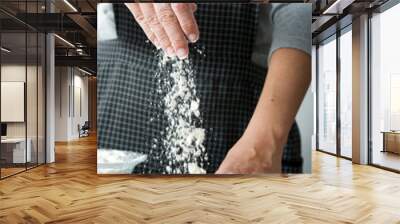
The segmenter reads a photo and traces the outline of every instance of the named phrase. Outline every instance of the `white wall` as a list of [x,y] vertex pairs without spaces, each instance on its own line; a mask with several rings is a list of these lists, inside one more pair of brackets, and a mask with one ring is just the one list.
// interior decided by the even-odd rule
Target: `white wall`
[[[83,125],[84,122],[88,120],[88,78],[81,72],[75,68],[67,67],[56,67],[55,96],[55,141],[67,141],[79,138],[78,128],[78,124]],[[80,114],[78,105],[81,105],[82,112]],[[79,89],[80,91],[80,104],[78,101]]]
[[[7,137],[12,138],[24,138],[25,134],[29,140],[31,151],[32,161],[35,162],[38,157],[40,163],[44,163],[45,145],[45,141],[44,137],[45,133],[44,98],[45,100],[44,79],[43,81],[44,76],[41,66],[31,65],[26,66],[25,64],[12,63],[14,64],[3,64],[1,67],[1,82],[24,82],[26,86],[26,107],[24,101],[20,113],[26,113],[26,119],[21,122],[7,122]],[[2,107],[1,110],[13,110],[9,107]],[[2,98],[7,96],[2,95]]]
[[[5,82],[9,81],[14,82],[14,81],[21,82],[25,82],[26,74],[28,77],[29,85],[36,85],[36,79],[34,82],[32,76],[36,76],[36,67],[32,66],[28,66],[17,64],[6,64],[1,66],[1,81]],[[28,130],[28,138],[32,131],[30,130],[36,130],[36,121],[37,117],[36,113],[32,113],[32,111],[36,111],[36,88],[27,88],[27,106],[32,108],[27,108]],[[8,137],[25,137],[25,130],[26,122],[8,122],[7,129],[7,133]],[[1,108],[1,110],[5,110],[8,108]],[[35,102],[32,104],[30,103]]]
[[25,82],[6,82],[2,81],[1,84],[1,121],[4,122],[24,122],[25,118],[24,117],[24,111],[25,104],[24,106],[25,98]]
[[12,64],[8,64],[6,65],[2,65],[1,68],[1,81],[18,81],[25,82],[25,77],[26,73],[25,68],[26,70],[25,63],[24,65]]
[[68,74],[69,70],[67,67],[56,67],[55,70],[55,141],[68,141],[69,123],[68,125],[69,117],[69,90],[70,78]]
[[[1,68],[1,81],[12,81],[25,82],[26,69],[25,65],[13,64],[9,64],[7,65],[2,65]],[[26,126],[25,122],[10,122],[12,123],[7,123],[7,137],[25,137],[25,128]],[[1,110],[7,109],[5,108],[1,108]]]
[[[73,94],[77,94],[76,90],[79,88],[81,93],[81,99],[80,97],[81,103],[80,102],[81,107],[81,113],[79,113],[78,108],[75,106],[75,114],[74,118],[72,121],[72,127],[73,127],[72,131],[72,135],[74,136],[78,136],[78,131],[77,126],[78,124],[83,125],[85,121],[88,121],[88,77],[86,76],[82,76],[80,72],[77,76],[75,72],[75,76],[74,79],[75,93]],[[78,100],[76,96],[75,97],[75,101],[75,105],[77,104],[80,103],[76,101],[77,100]]]

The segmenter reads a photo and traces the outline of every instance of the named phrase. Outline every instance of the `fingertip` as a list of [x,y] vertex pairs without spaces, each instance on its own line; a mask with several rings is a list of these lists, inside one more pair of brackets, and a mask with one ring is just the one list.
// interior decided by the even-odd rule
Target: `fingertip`
[[197,34],[193,33],[191,34],[189,34],[188,38],[191,43],[193,43],[197,42],[199,38]]
[[173,48],[172,47],[168,47],[165,52],[166,53],[168,57],[174,57],[175,56],[175,52]]
[[179,48],[176,52],[177,55],[179,59],[186,59],[188,56],[188,50],[183,48]]
[[161,47],[161,46],[160,42],[156,39],[150,42],[154,43],[153,44],[157,49],[158,51]]
[[197,4],[193,3],[192,2],[191,8],[192,12],[196,12],[197,10]]

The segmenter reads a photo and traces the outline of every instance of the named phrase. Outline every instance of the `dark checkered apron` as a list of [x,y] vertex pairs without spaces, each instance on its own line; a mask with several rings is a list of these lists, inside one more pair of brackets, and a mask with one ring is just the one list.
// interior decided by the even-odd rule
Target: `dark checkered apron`
[[[200,101],[200,109],[203,120],[202,126],[206,131],[206,139],[204,143],[208,156],[208,161],[205,168],[209,174],[215,172],[223,160],[228,151],[242,135],[252,115],[260,95],[265,80],[266,70],[253,64],[251,60],[253,45],[258,19],[258,6],[249,4],[211,4],[199,4],[196,16],[200,31],[200,41],[191,47],[190,58],[196,71],[195,83]],[[159,107],[160,97],[156,92],[158,82],[155,78],[158,60],[155,55],[155,48],[147,42],[144,34],[130,13],[123,4],[114,5],[118,34],[118,39],[101,43],[98,50],[98,126],[98,147],[102,149],[113,149],[133,151],[149,155],[147,161],[136,167],[134,173],[165,173],[166,159],[162,159],[162,152],[155,150],[149,150],[153,138],[160,138],[160,132],[164,131],[167,124],[161,119],[154,121],[155,114],[163,114],[163,109]],[[282,173],[302,173],[302,162],[299,133],[297,125],[293,124],[284,150],[282,162]],[[195,47],[204,47],[206,57],[195,52]]]

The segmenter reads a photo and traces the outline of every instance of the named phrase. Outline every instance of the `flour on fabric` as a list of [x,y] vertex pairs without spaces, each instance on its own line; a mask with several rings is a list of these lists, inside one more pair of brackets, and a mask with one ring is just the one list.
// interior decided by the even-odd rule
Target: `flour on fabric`
[[[205,135],[205,129],[201,127],[203,122],[200,111],[200,101],[196,91],[195,78],[195,73],[190,59],[181,60],[175,57],[171,58],[161,51],[156,54],[159,60],[156,74],[157,84],[157,91],[160,95],[162,100],[161,105],[163,109],[163,116],[166,121],[166,128],[160,132],[160,139],[153,139],[153,147],[161,147],[162,156],[159,157],[165,159],[165,174],[203,174],[207,172],[204,168],[208,159],[204,145]],[[196,49],[198,54],[203,53]]]

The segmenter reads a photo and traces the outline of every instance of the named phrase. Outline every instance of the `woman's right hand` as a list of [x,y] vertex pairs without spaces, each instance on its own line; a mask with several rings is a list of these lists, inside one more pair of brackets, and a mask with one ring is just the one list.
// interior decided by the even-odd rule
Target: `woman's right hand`
[[125,3],[148,38],[158,49],[162,48],[165,53],[170,57],[177,56],[181,59],[187,58],[188,54],[189,54],[188,41],[192,42],[192,43],[197,41],[199,37],[199,31],[197,23],[194,16],[197,7],[195,3]]

